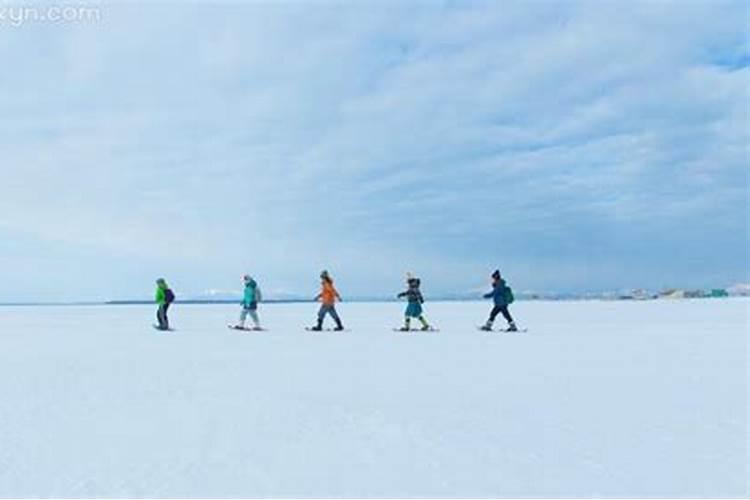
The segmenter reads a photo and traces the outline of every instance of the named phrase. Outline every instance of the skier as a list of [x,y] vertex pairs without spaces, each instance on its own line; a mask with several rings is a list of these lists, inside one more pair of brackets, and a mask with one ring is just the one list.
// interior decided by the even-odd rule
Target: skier
[[261,330],[257,310],[258,303],[262,300],[261,291],[255,280],[249,275],[243,276],[243,281],[245,286],[239,323],[233,327],[236,329],[246,329],[245,324],[247,316],[250,315],[254,325],[253,330]]
[[163,278],[159,278],[156,282],[157,287],[156,292],[155,299],[158,306],[157,315],[158,325],[156,328],[160,330],[169,330],[169,323],[167,315],[168,308],[175,299],[175,296],[173,292],[168,286],[166,282]]
[[405,313],[405,324],[399,331],[409,331],[411,318],[418,318],[422,326],[421,330],[426,331],[431,329],[423,315],[423,310],[422,306],[424,299],[421,293],[420,288],[421,280],[413,276],[412,273],[407,273],[407,281],[408,289],[398,294],[397,298],[407,297],[408,303]]
[[508,327],[506,331],[512,332],[518,330],[509,312],[508,307],[514,300],[512,291],[501,277],[499,270],[496,270],[491,274],[493,290],[482,297],[487,298],[493,298],[494,302],[494,306],[486,323],[481,329],[485,331],[491,331],[493,323],[497,315],[501,313],[508,323]]
[[334,286],[333,281],[328,271],[324,270],[320,273],[321,283],[321,292],[313,299],[322,303],[318,313],[317,325],[308,329],[315,331],[321,331],[324,319],[326,314],[330,314],[336,323],[335,331],[342,331],[344,328],[335,308],[335,303],[337,299],[341,302],[341,297]]

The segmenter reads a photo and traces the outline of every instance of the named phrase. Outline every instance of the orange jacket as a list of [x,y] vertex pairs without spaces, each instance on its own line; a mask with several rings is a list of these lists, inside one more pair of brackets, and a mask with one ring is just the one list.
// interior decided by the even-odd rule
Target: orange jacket
[[321,291],[319,296],[321,301],[325,305],[333,305],[339,296],[339,295],[332,282],[327,281],[323,281]]

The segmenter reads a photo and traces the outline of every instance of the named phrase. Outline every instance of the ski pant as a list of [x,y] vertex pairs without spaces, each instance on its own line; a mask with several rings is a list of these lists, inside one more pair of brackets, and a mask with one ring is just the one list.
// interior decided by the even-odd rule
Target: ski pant
[[323,304],[320,308],[318,314],[318,325],[321,326],[326,314],[330,314],[338,326],[341,326],[341,321],[338,315],[334,305],[329,305]]
[[259,326],[259,318],[256,309],[251,309],[243,308],[240,315],[240,321],[243,326],[248,315],[250,316],[255,326]]
[[508,323],[513,323],[513,319],[510,314],[507,305],[495,305],[491,311],[489,319],[489,323],[493,323],[498,314],[502,313],[503,317],[505,318]]
[[166,304],[160,304],[157,311],[157,317],[159,328],[164,329],[169,329],[169,323],[167,315],[167,311],[170,305],[165,303]]

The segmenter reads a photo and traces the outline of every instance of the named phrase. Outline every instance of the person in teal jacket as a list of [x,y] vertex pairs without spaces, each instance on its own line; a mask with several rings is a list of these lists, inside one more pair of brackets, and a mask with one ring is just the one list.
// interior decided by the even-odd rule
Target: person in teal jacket
[[158,306],[157,312],[158,330],[169,330],[169,322],[167,312],[171,304],[175,298],[174,294],[163,278],[159,278],[156,282],[157,286],[155,296],[155,300]]
[[257,331],[261,329],[257,312],[258,303],[262,300],[261,291],[256,281],[250,275],[245,275],[243,278],[243,282],[245,286],[243,295],[242,306],[242,310],[240,314],[240,322],[234,327],[238,329],[245,329],[245,324],[248,314],[251,318],[254,325],[253,329]]
[[411,318],[417,318],[422,325],[422,330],[426,331],[431,329],[423,314],[423,307],[424,299],[420,289],[421,281],[410,273],[407,273],[407,290],[398,294],[397,298],[407,297],[408,303],[405,313],[405,325],[399,330],[404,331],[409,331]]

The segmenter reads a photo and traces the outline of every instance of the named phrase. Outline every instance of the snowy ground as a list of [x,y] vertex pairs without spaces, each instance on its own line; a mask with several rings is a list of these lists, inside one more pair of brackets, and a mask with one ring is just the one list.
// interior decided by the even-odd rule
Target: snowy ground
[[164,334],[152,331],[153,307],[0,307],[0,497],[82,497],[353,496],[357,497],[638,496],[738,496],[747,495],[747,340],[749,300],[690,301],[517,303],[512,310],[529,334],[487,334],[475,330],[490,309],[487,303],[427,303],[426,312],[440,333],[400,334],[390,331],[400,323],[403,304],[342,303],[339,310],[351,333],[310,334],[301,328],[314,320],[315,304],[265,305],[260,311],[269,333],[235,333],[224,326],[239,312],[234,306],[175,306],[171,316],[177,332]]

